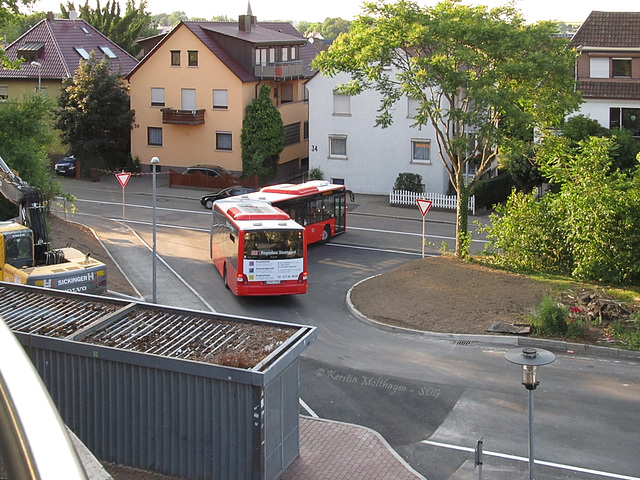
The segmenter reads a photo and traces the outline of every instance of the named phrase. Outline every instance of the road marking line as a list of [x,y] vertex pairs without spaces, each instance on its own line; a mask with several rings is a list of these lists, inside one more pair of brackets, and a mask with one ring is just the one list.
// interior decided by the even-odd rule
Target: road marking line
[[[390,231],[378,229],[374,229],[359,227],[347,226],[348,230],[358,230],[371,232],[391,234],[396,235],[418,236],[422,237],[422,233],[401,232],[397,231]],[[430,235],[426,235],[426,237],[433,238],[443,239],[448,240],[455,240],[455,237],[446,236]],[[487,240],[473,239],[472,242],[489,243]]]
[[303,409],[307,411],[311,417],[316,418],[320,418],[306,403],[299,396],[299,402]]
[[[581,473],[586,473],[611,478],[625,480],[640,480],[640,477],[636,477],[591,469],[539,460],[534,460],[535,464],[566,470],[569,470]],[[421,443],[450,449],[474,453],[476,448],[443,443],[429,440],[423,440]],[[529,463],[529,458],[485,450],[483,450],[483,454],[490,456]]]
[[[370,247],[357,246],[353,245],[342,244],[332,243],[327,243],[326,246],[331,246],[356,249],[376,251],[389,253],[409,255],[416,256],[421,256],[421,253],[417,252],[410,252],[394,250],[386,249],[382,249]],[[440,255],[434,254],[426,254],[429,256],[438,256]]]

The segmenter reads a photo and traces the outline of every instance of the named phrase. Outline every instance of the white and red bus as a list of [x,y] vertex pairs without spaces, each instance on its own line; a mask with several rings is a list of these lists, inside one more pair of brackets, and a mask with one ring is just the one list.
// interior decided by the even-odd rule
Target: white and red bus
[[332,184],[326,181],[315,180],[300,184],[280,184],[263,187],[257,192],[247,194],[248,198],[263,200],[283,210],[295,221],[306,228],[306,244],[325,242],[335,235],[345,232],[346,228],[346,195],[352,193],[342,185]]
[[217,269],[223,277],[225,286],[237,295],[277,295],[304,294],[307,290],[307,255],[305,237],[305,229],[290,218],[288,214],[264,201],[253,200],[242,197],[232,197],[214,202],[210,238],[210,255]]

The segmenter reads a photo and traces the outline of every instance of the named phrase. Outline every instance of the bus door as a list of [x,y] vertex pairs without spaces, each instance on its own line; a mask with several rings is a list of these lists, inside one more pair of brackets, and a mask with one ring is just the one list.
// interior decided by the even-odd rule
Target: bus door
[[346,227],[346,210],[345,212],[346,204],[345,206],[346,200],[344,191],[333,194],[334,204],[335,230],[335,234],[342,233],[345,231]]

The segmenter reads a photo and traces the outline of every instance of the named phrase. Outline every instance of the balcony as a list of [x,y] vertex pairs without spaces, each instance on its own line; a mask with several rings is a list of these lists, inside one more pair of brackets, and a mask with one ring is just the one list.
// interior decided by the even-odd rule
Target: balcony
[[287,62],[283,62],[267,63],[254,66],[254,72],[256,77],[263,79],[284,80],[298,78],[302,77],[303,73],[303,66],[302,61],[289,61]]
[[168,108],[162,108],[162,120],[163,124],[197,125],[205,123],[204,117],[205,113],[205,109],[193,110],[179,110]]

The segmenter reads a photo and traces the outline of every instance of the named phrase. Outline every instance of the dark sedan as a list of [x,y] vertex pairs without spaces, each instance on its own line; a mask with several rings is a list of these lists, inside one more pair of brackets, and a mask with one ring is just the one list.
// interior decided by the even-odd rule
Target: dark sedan
[[217,200],[226,198],[234,196],[247,194],[256,191],[256,189],[248,187],[228,187],[219,191],[221,192],[207,194],[201,197],[201,204],[208,209],[212,209],[213,203]]
[[74,155],[64,157],[59,161],[55,164],[54,169],[57,175],[65,176],[74,177],[76,176],[76,172],[77,160]]

